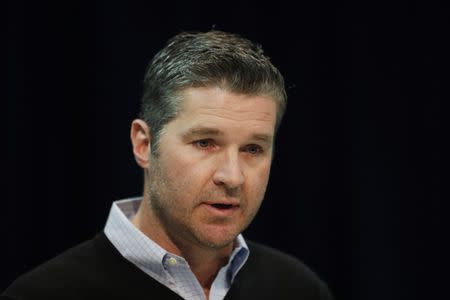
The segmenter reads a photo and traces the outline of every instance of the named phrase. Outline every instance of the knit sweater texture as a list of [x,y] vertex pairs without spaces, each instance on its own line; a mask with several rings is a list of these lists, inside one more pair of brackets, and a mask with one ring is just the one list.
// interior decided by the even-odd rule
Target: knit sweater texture
[[[9,286],[0,297],[1,300],[57,300],[64,299],[68,300],[93,299],[144,299],[173,300],[182,298],[178,295],[146,274],[122,256],[103,233],[99,233],[97,236],[67,251],[20,277]],[[224,300],[243,299],[290,299],[313,300],[331,300],[332,296],[326,286],[313,272],[297,259],[272,248],[253,242],[247,241],[250,251],[250,255],[246,263],[235,278]]]

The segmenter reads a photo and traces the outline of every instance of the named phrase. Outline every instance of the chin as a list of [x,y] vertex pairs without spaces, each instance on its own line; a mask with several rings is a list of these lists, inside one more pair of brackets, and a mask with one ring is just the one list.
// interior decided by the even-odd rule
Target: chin
[[234,239],[225,241],[200,241],[201,244],[204,248],[218,250],[227,248],[234,243]]
[[233,232],[221,230],[213,230],[215,231],[208,230],[207,232],[196,234],[196,238],[199,243],[203,246],[207,248],[216,249],[222,249],[228,247],[233,244],[239,232]]

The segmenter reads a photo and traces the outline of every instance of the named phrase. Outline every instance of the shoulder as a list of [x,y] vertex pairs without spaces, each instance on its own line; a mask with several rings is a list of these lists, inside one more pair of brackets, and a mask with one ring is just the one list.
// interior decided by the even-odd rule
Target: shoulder
[[139,299],[144,298],[165,300],[181,299],[178,295],[153,279],[121,255],[118,250],[114,247],[104,233],[100,233],[95,237],[67,251],[20,277],[1,295],[0,299],[23,300],[54,300],[59,299],[72,300],[107,299],[111,300],[120,299]]
[[250,251],[250,255],[246,263],[236,278],[237,284],[237,288],[241,294],[252,293],[258,293],[258,299],[269,299],[274,296],[277,299],[292,299],[293,295],[309,299],[325,300],[332,299],[331,295],[326,285],[317,275],[317,274],[296,257],[280,251],[271,247],[247,240]]
[[84,291],[89,290],[95,295],[95,289],[93,288],[106,283],[106,278],[111,278],[109,270],[113,256],[108,249],[107,241],[105,236],[100,234],[93,239],[82,243],[68,250],[63,253],[39,266],[15,280],[7,289],[2,296],[8,296],[14,299],[70,299],[79,297]]

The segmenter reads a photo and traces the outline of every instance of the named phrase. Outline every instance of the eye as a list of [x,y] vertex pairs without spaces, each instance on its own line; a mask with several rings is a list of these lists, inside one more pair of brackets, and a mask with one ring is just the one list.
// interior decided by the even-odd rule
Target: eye
[[203,139],[201,140],[195,141],[194,140],[193,145],[203,150],[206,150],[211,148],[215,146],[214,145],[213,140],[209,139]]
[[252,145],[248,145],[245,147],[245,151],[253,155],[258,155],[263,153],[264,151],[262,147],[258,145],[254,144],[250,144]]

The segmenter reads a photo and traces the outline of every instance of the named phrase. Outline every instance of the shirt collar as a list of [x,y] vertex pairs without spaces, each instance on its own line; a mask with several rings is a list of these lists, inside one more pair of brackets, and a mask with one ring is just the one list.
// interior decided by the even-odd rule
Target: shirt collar
[[[176,256],[164,249],[134,226],[131,222],[139,207],[142,197],[135,197],[113,202],[107,222],[104,231],[106,235],[112,243],[124,257],[147,273],[151,273],[153,277],[163,280],[168,280],[168,275],[164,268],[168,256]],[[229,283],[233,282],[234,278],[245,263],[249,255],[249,249],[242,235],[239,234],[236,239],[234,248],[228,263],[225,267]]]

